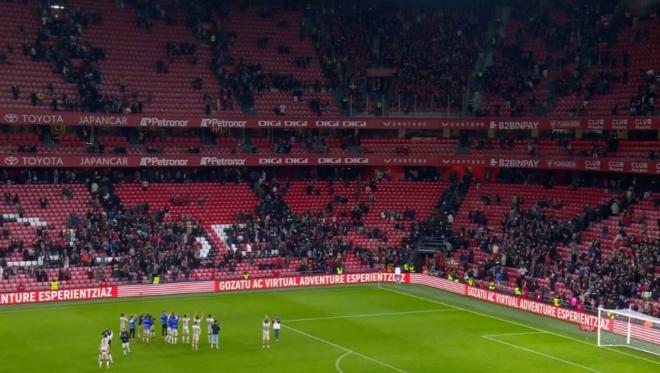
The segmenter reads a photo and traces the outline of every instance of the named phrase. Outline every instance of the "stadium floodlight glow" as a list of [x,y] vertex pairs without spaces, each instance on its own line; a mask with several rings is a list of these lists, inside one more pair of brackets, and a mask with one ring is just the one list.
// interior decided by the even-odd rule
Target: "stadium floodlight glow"
[[646,314],[635,311],[629,308],[621,310],[598,308],[598,317],[597,342],[599,347],[608,346],[615,346],[626,347],[646,352],[660,356],[660,319]]
[[64,9],[64,5],[60,4],[52,4],[51,3],[50,8],[54,9],[58,9],[59,10]]

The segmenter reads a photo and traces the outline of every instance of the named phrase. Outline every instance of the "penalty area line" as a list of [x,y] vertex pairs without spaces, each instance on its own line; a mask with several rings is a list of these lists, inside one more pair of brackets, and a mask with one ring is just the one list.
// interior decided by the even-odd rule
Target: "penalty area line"
[[542,331],[536,331],[532,332],[526,332],[512,333],[508,333],[492,334],[482,335],[482,337],[487,338],[492,338],[510,336],[518,336],[529,335],[542,334],[546,334],[546,332]]
[[338,349],[345,352],[335,364],[336,368],[341,372],[338,366],[339,361],[344,357],[350,354],[355,355],[395,371],[402,373],[409,373],[404,370],[398,368],[382,361],[376,359],[360,353],[347,348],[330,341],[324,339],[287,325],[282,324],[282,328],[288,329],[294,332],[307,337],[315,340],[322,343],[329,345]]
[[[514,348],[530,353],[538,355],[546,358],[577,367],[581,369],[596,373],[603,373],[600,371],[592,368],[570,361],[563,359],[553,355],[548,354],[528,348],[515,344],[497,339],[492,336],[484,335],[483,334],[482,338]],[[524,334],[508,334],[511,335],[526,335]],[[538,333],[526,333],[529,334],[540,334]]]
[[552,335],[577,342],[589,346],[607,350],[640,360],[648,362],[653,364],[660,365],[660,362],[622,351],[613,348],[605,347],[598,347],[591,343],[572,337],[543,329],[533,326],[506,319],[472,310],[429,298],[385,287],[378,288],[380,289],[409,297],[453,308],[484,317],[523,327]]

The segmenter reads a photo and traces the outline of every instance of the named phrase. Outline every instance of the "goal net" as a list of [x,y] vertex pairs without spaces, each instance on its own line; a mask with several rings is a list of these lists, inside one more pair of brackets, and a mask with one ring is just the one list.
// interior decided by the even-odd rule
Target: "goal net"
[[660,356],[660,319],[629,309],[618,310],[598,308],[598,325],[597,336],[598,346],[621,346],[643,351]]

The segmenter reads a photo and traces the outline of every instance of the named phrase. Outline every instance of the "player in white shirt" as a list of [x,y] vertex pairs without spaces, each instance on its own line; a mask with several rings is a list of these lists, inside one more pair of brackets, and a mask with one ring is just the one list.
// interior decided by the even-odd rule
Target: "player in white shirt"
[[128,318],[123,314],[125,313],[121,313],[120,316],[120,332],[126,330],[127,330],[127,328]]
[[269,348],[270,346],[270,328],[271,324],[270,320],[266,314],[262,323],[262,348]]
[[209,314],[206,320],[207,326],[208,343],[210,344],[211,343],[212,327],[212,326],[214,322],[215,321],[213,317]]
[[199,346],[199,341],[201,333],[201,327],[200,325],[201,321],[199,317],[200,316],[197,316],[192,327],[192,349],[194,350],[198,350]]
[[402,275],[400,266],[396,266],[394,271],[396,284],[399,285],[401,284]]
[[189,326],[190,318],[186,315],[188,314],[184,314],[181,320],[182,320],[182,342],[185,343],[189,343]]
[[106,363],[106,367],[108,368],[110,367],[111,359],[109,339],[108,337],[104,336],[101,340],[99,348],[99,359],[98,357],[99,368],[102,368],[103,361],[107,362]]
[[278,315],[277,314],[274,318],[273,323],[273,328],[275,340],[277,342],[279,342],[279,335],[281,327],[281,321]]

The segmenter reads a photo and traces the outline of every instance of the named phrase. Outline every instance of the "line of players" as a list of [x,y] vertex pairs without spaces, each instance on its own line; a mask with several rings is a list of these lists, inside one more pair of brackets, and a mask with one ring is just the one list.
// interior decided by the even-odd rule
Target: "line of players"
[[[199,350],[199,341],[201,334],[201,319],[199,315],[195,316],[192,327],[192,340],[189,326],[190,324],[190,319],[186,313],[180,318],[174,311],[168,315],[164,310],[160,317],[162,327],[161,336],[167,343],[174,344],[178,344],[178,328],[180,321],[182,325],[182,343],[191,343],[193,350]],[[155,319],[151,314],[132,315],[127,318],[123,312],[120,316],[120,339],[122,343],[122,351],[124,356],[127,356],[130,351],[130,341],[136,340],[136,330],[138,340],[148,343],[156,336],[155,323]],[[110,351],[113,335],[112,331],[108,328],[103,331],[99,351],[98,363],[100,368],[105,361],[108,369],[113,361]],[[219,349],[220,324],[209,314],[206,320],[207,324],[208,341],[212,348]]]
[[[169,313],[163,311],[160,316],[161,328],[161,336],[165,342],[172,344],[177,344],[179,339],[179,324],[181,324],[182,338],[182,343],[191,343],[192,349],[196,351],[199,347],[199,341],[201,334],[201,317],[197,314],[192,321],[192,335],[190,326],[191,318],[186,314],[180,316],[173,312]],[[137,325],[137,339],[141,338],[143,342],[150,343],[151,338],[155,338],[156,333],[155,328],[155,317],[149,314],[143,314],[138,317],[134,315],[127,317],[124,314],[120,314],[120,330],[128,330],[129,340],[135,340],[136,336],[136,323]],[[212,347],[219,348],[219,338],[213,338],[213,334],[219,336],[220,332],[220,324],[209,314],[206,320],[207,324],[208,340]]]
[[[198,350],[201,331],[201,320],[199,315],[195,316],[192,328],[192,341],[190,337],[190,319],[186,313],[181,317],[172,311],[169,315],[164,310],[160,316],[161,326],[161,337],[169,344],[178,344],[178,333],[179,321],[182,325],[182,343],[191,343],[192,350]],[[120,317],[120,337],[123,355],[127,356],[130,351],[130,341],[136,339],[136,329],[137,331],[137,338],[146,343],[150,343],[151,338],[155,338],[154,316],[147,314],[142,314],[138,317],[134,315],[127,317],[122,313]],[[275,341],[279,343],[279,336],[281,328],[280,318],[276,315],[272,322],[266,314],[262,323],[262,348],[270,348],[270,331],[271,325],[274,333]],[[111,330],[108,328],[103,331],[99,351],[98,361],[100,369],[105,361],[108,369],[113,361],[110,351],[113,334]],[[219,340],[221,325],[210,314],[206,317],[208,341],[211,347],[219,350]]]

